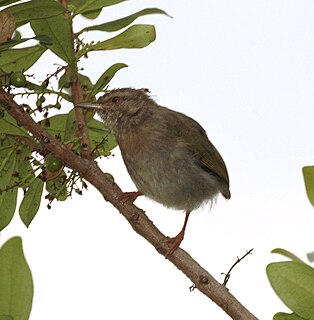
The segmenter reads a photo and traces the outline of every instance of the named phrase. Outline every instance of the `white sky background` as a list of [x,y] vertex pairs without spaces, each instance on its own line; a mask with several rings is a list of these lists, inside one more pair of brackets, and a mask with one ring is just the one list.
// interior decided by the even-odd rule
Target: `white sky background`
[[[149,88],[159,104],[185,113],[199,121],[206,130],[210,139],[221,153],[228,167],[231,184],[231,200],[227,202],[221,197],[210,213],[207,207],[191,215],[182,247],[218,280],[223,281],[222,271],[226,273],[235,260],[249,249],[254,248],[253,254],[249,256],[234,269],[228,284],[230,290],[258,319],[271,319],[276,312],[287,310],[270,288],[265,272],[266,264],[282,258],[269,252],[276,247],[284,247],[305,260],[306,253],[314,250],[314,211],[307,200],[301,171],[302,165],[314,165],[314,3],[310,1],[275,0],[249,1],[132,1],[105,9],[95,24],[123,17],[146,7],[158,7],[173,15],[173,20],[156,14],[138,19],[136,23],[155,24],[157,32],[157,41],[143,50],[125,50],[91,53],[84,62],[85,72],[94,82],[108,66],[117,62],[127,63],[129,67],[118,72],[109,88],[122,87]],[[49,212],[44,204],[28,230],[24,227],[17,214],[12,223],[1,234],[1,243],[15,235],[22,235],[26,257],[33,273],[35,292],[31,320],[74,319],[210,319],[221,320],[229,318],[222,310],[196,290],[189,293],[190,281],[149,244],[135,233],[123,217],[91,187],[82,197],[77,196],[63,203],[55,203]],[[136,202],[166,235],[173,236],[181,229],[184,217],[182,213],[169,210],[140,196]],[[98,161],[103,170],[112,173],[123,190],[134,192],[135,188],[128,176],[118,151],[115,157]],[[45,55],[41,64],[42,78],[55,70],[46,66],[58,60],[52,55]],[[109,38],[114,34],[98,33],[99,39]]]

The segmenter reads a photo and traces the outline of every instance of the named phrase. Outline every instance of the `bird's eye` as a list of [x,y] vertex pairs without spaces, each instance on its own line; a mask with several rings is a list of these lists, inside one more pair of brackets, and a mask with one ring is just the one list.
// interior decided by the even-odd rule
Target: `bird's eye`
[[119,103],[120,103],[121,99],[120,97],[113,97],[112,100],[112,102],[116,104]]

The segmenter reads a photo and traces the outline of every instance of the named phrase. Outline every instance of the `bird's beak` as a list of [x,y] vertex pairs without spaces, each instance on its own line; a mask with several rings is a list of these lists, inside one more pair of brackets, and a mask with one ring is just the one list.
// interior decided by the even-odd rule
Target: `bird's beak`
[[101,110],[103,109],[101,104],[89,102],[81,102],[76,105],[76,107],[78,107],[86,109]]

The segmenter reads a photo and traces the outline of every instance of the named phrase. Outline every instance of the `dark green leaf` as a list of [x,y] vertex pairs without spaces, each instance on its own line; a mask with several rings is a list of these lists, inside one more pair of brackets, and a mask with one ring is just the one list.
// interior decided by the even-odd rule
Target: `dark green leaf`
[[314,206],[314,166],[306,166],[302,168],[307,195],[309,200],[312,205]]
[[62,59],[70,64],[74,62],[74,50],[72,46],[72,42],[70,22],[68,18],[60,15],[53,17],[44,19],[32,20],[30,25],[37,36],[41,35],[45,35],[52,39],[52,43],[49,47],[49,49]]
[[65,143],[72,141],[72,140],[75,136],[75,133],[77,129],[76,123],[75,110],[76,109],[72,109],[68,114],[67,116],[65,128],[65,132],[64,139]]
[[94,11],[109,6],[117,4],[126,0],[71,0],[70,3],[74,4],[77,9],[75,13],[76,14]]
[[16,206],[17,194],[17,187],[14,187],[15,183],[13,173],[15,169],[16,163],[16,153],[14,149],[8,149],[4,147],[0,149],[0,189],[3,190],[9,187],[13,187],[7,191],[3,191],[0,195],[0,231],[8,225],[12,219],[15,211]]
[[15,320],[28,320],[31,311],[33,295],[33,282],[31,272],[24,256],[22,245],[22,239],[19,237],[14,237],[7,241],[0,250],[0,314],[3,320],[9,320],[11,318]]
[[88,96],[87,100],[89,100],[95,97],[96,94],[104,89],[114,76],[116,72],[123,68],[127,67],[127,65],[123,63],[116,63],[107,69],[99,78],[93,88],[91,92]]
[[272,263],[267,266],[267,275],[272,287],[281,300],[286,304],[286,306],[296,314],[309,320],[314,320],[314,269],[306,264],[292,261],[287,261],[285,262],[280,262]]
[[13,217],[16,208],[17,196],[17,192],[18,190],[19,189],[15,188],[8,191],[4,192],[0,195],[0,231],[2,231],[11,221]]
[[275,314],[275,317],[274,315],[273,320],[306,320],[305,318],[301,317],[300,317],[297,315],[293,313],[294,314],[280,313],[282,312]]
[[22,37],[21,33],[17,30],[16,29],[12,39],[17,40],[21,39]]
[[16,21],[17,27],[27,23],[32,20],[37,19],[42,19],[55,16],[60,15],[66,11],[64,7],[56,1],[48,0],[34,0],[14,5],[7,8],[2,11],[11,13],[15,17]]
[[[111,134],[103,123],[97,120],[87,117],[87,124],[91,145],[91,149],[94,149],[99,143],[103,142],[99,150],[99,155],[109,155],[111,150],[116,146],[116,142],[114,136]],[[56,115],[48,118],[50,123],[49,127],[45,127],[45,120],[40,122],[50,134],[54,137],[57,135],[60,136],[61,140],[66,143],[72,141],[74,135],[74,131],[76,127],[76,123],[73,123],[74,119],[74,108],[70,112],[71,115],[66,114]],[[65,132],[68,125],[66,137],[65,136]]]
[[44,183],[38,176],[29,186],[29,187],[25,193],[22,201],[20,205],[19,212],[21,218],[24,224],[28,227],[38,211],[40,206]]
[[[20,145],[19,147],[19,151],[17,154],[17,158],[16,167],[15,171],[17,171],[19,180],[23,182],[18,186],[23,188],[25,188],[24,189],[28,187],[30,182],[31,183],[34,179],[35,177],[34,170],[30,162],[31,157],[31,151],[24,145]],[[34,139],[29,142],[34,143]]]
[[48,36],[42,35],[40,36],[33,37],[31,38],[27,38],[13,39],[0,44],[0,50],[8,49],[9,48],[14,46],[18,44],[20,44],[29,40],[39,40],[40,44],[51,45],[52,43],[52,38],[51,40]]
[[14,320],[12,316],[8,315],[0,315],[0,320]]
[[9,114],[6,111],[1,119],[0,117],[0,133],[11,135],[21,136],[25,137],[30,138],[30,136],[25,129],[17,124],[15,119]]
[[17,2],[22,1],[20,0],[0,0],[0,6],[4,6]]
[[9,73],[19,71],[25,71],[31,67],[40,57],[44,53],[46,49],[45,47],[38,45],[36,46],[18,49],[10,49],[0,52],[0,64],[1,68],[4,72]]
[[141,48],[145,47],[155,40],[156,36],[154,26],[150,25],[133,25],[123,32],[115,37],[109,39],[95,44],[89,47],[89,51],[100,50],[111,50],[125,48]]
[[121,29],[129,25],[135,20],[139,17],[142,16],[152,14],[163,14],[167,15],[168,14],[164,11],[157,8],[147,8],[126,17],[113,21],[93,26],[87,27],[81,30],[80,33],[83,32],[94,30],[110,32],[113,32]]
[[88,19],[96,19],[100,14],[102,10],[103,9],[96,9],[98,10],[89,11],[82,13],[83,16]]
[[60,201],[64,201],[66,200],[68,195],[66,185],[66,179],[67,177],[65,172],[63,171],[62,170],[61,174],[54,178],[46,182],[46,189],[49,194],[55,198]]
[[271,251],[271,253],[275,253],[280,254],[296,262],[303,263],[305,263],[295,255],[292,253],[284,249],[280,248],[276,248]]

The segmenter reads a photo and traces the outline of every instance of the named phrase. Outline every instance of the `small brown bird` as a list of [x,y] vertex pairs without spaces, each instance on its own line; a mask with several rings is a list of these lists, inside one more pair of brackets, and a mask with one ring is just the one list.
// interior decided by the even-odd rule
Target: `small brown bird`
[[138,195],[144,195],[160,203],[169,208],[186,211],[186,215],[183,227],[176,237],[170,239],[169,243],[170,247],[166,254],[166,257],[172,254],[178,247],[183,239],[190,212],[196,209],[206,202],[213,202],[220,192],[227,200],[231,197],[229,189],[229,179],[227,169],[221,156],[208,138],[204,129],[193,119],[183,114],[158,105],[149,95],[148,89],[140,89],[125,88],[114,90],[99,98],[97,103],[82,103],[77,106],[96,110],[106,125],[116,137],[123,159],[131,178],[138,189],[138,192],[125,193],[133,202]]

